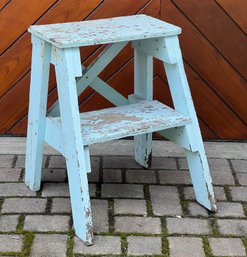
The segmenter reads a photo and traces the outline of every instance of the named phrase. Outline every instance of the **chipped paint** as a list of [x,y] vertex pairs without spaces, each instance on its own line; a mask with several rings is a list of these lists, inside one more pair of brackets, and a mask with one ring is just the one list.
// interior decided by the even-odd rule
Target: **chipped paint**
[[57,24],[39,25],[35,25],[30,27],[28,31],[60,48],[75,47],[110,43],[153,38],[176,35],[181,34],[181,28],[149,16],[141,14],[140,15],[117,17],[109,19],[100,19],[92,21],[74,22]]
[[[208,199],[210,203],[211,208],[210,211],[215,212],[217,211],[216,200],[215,198],[212,198],[212,192],[209,191],[208,185],[206,182],[206,186],[208,197]],[[211,184],[211,188],[213,188],[212,182]]]

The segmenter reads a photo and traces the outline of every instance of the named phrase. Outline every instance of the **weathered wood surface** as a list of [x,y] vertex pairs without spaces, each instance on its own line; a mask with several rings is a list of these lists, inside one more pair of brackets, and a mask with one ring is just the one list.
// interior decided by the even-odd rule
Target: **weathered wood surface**
[[[190,123],[190,119],[184,115],[174,111],[174,110],[157,101],[142,101],[140,103],[117,107],[109,108],[97,111],[82,113],[80,115],[83,144],[86,145],[102,142],[115,139],[162,130],[169,128],[182,126]],[[48,126],[55,126],[61,133],[61,118],[47,118],[53,121],[48,122]],[[49,129],[47,129],[47,134],[49,134]],[[51,138],[54,135],[50,135]]]
[[[244,46],[240,40],[247,30],[246,0],[238,0],[234,1],[228,0],[206,1],[202,4],[207,6],[207,10],[212,10],[210,20],[204,14],[204,7],[197,4],[193,5],[190,1],[170,0],[126,0],[121,2],[114,0],[93,0],[89,1],[69,0],[55,1],[53,5],[51,0],[45,0],[30,8],[30,1],[23,0],[20,4],[25,9],[35,8],[27,19],[26,11],[20,12],[14,0],[1,0],[0,5],[0,17],[9,13],[23,22],[29,20],[30,24],[43,24],[104,18],[127,15],[138,13],[144,13],[182,27],[182,33],[180,37],[180,43],[184,54],[185,66],[188,78],[204,138],[233,139],[247,139],[246,126],[246,101],[247,87],[243,64],[246,59],[246,52],[240,51]],[[25,134],[27,121],[31,50],[30,35],[24,31],[23,23],[17,25],[17,19],[13,19],[5,29],[13,28],[3,35],[9,36],[8,43],[0,56],[0,134]],[[100,78],[105,80],[126,97],[133,92],[134,82],[132,78],[133,60],[132,62],[133,52],[129,44],[117,57],[115,61],[109,64],[104,71],[100,74]],[[80,110],[90,110],[112,106],[113,105],[89,87],[79,98]],[[163,68],[159,62],[154,61],[154,72],[155,96],[160,99],[167,104],[169,96],[165,95],[166,89],[165,79]],[[87,47],[81,51],[81,57],[86,67],[104,48],[95,46]],[[55,78],[52,71],[52,79],[49,86],[49,94],[48,105],[50,108],[57,98]],[[225,45],[218,39],[219,35],[226,44]],[[194,8],[197,8],[198,12],[193,13]],[[199,12],[201,17],[196,16]]]
[[62,23],[58,24],[43,25],[39,26],[35,25],[29,28],[29,32],[43,39],[59,48],[63,48],[78,47],[111,43],[152,38],[176,35],[181,33],[181,29],[179,27],[145,15],[138,15],[134,16],[128,16],[116,17],[109,19],[100,19],[92,21]]

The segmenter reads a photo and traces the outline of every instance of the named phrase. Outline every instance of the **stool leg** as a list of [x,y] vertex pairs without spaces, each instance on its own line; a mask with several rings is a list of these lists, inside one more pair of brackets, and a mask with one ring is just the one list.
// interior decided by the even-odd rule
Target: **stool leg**
[[[149,100],[153,100],[153,61],[152,56],[146,54],[135,49],[134,52],[134,95],[143,99]],[[145,168],[149,168],[151,166],[152,154],[152,133],[147,133],[147,134],[135,136],[134,138],[135,148],[135,161]]]
[[81,134],[81,129],[78,104],[78,98],[77,96],[75,67],[76,63],[80,63],[80,55],[79,51],[75,51],[72,49],[55,49],[52,51],[56,51],[57,61],[55,67],[58,90],[59,103],[64,141],[65,153],[68,175],[69,186],[71,201],[73,220],[76,235],[87,245],[92,245],[93,231],[91,209],[89,192],[87,174],[90,164],[88,162],[90,158],[86,158],[86,154],[83,145]]
[[28,117],[28,127],[27,136],[26,153],[25,176],[25,183],[32,190],[37,192],[40,188],[42,167],[43,149],[45,129],[45,124],[47,104],[48,84],[50,63],[51,49],[51,45],[44,41],[34,36],[32,38],[33,49],[32,54],[31,81],[30,90],[29,110]]
[[170,39],[167,39],[166,43],[167,43],[166,47],[172,49],[170,50],[174,52],[172,54],[176,56],[177,62],[174,64],[164,63],[165,68],[170,89],[174,105],[176,110],[181,113],[186,115],[191,118],[192,124],[185,126],[186,130],[185,136],[186,136],[189,142],[189,148],[185,152],[197,201],[205,207],[210,210],[215,211],[217,207],[216,206],[216,200],[214,194],[211,177],[206,156],[205,153],[203,143],[199,126],[196,114],[191,96],[189,87],[184,69],[182,57],[177,36]]

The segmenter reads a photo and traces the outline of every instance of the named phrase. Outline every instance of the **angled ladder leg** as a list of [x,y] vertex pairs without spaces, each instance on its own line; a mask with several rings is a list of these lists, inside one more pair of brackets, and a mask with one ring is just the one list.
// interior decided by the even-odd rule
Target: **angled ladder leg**
[[[153,100],[153,60],[152,56],[146,54],[135,49],[134,52],[134,97],[132,96],[129,97],[129,102],[132,103],[136,102],[138,99]],[[147,133],[147,134],[135,136],[134,138],[135,148],[135,161],[145,168],[149,168],[151,166],[152,154],[152,133]]]
[[88,170],[90,166],[89,162],[88,154],[83,146],[79,113],[77,91],[75,78],[81,75],[80,55],[79,48],[68,49],[62,50],[64,49],[53,48],[53,54],[56,58],[55,68],[58,87],[59,104],[61,116],[63,138],[64,138],[65,155],[68,173],[69,188],[70,192],[72,209],[73,221],[76,234],[86,245],[92,245],[93,231],[91,210],[87,174]]
[[32,59],[30,97],[28,120],[27,145],[26,153],[25,176],[25,183],[31,190],[36,191],[40,190],[41,176],[42,167],[43,151],[44,137],[45,131],[45,124],[47,104],[48,84],[51,50],[51,45],[48,43],[32,35],[32,42],[33,46]]
[[165,39],[167,51],[171,56],[175,56],[175,63],[164,62],[167,77],[172,96],[173,102],[176,110],[181,113],[191,118],[192,124],[187,125],[183,128],[179,128],[178,132],[174,129],[169,131],[167,135],[175,142],[182,142],[183,147],[186,141],[188,146],[185,146],[185,152],[197,201],[209,210],[215,211],[217,207],[213,189],[211,177],[205,152],[197,118],[190,92],[189,87],[184,69],[182,57],[177,37],[169,37]]

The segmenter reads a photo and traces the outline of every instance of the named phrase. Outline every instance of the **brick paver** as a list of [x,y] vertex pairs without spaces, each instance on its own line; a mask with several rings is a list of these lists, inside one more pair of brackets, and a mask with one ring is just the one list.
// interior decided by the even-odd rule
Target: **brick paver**
[[233,201],[245,201],[246,203],[247,199],[247,187],[230,187],[232,197]]
[[13,166],[14,156],[15,155],[0,155],[0,167],[6,167],[11,168]]
[[185,237],[169,237],[168,239],[170,250],[170,257],[204,257],[205,255],[204,253],[202,240],[201,238]]
[[[69,188],[67,183],[44,183],[42,191],[42,197],[69,197]],[[91,196],[95,196],[95,192],[96,188],[95,189],[95,184],[89,184],[90,197]]]
[[94,239],[94,245],[89,247],[85,246],[82,241],[77,238],[76,237],[74,249],[74,253],[81,254],[85,254],[96,255],[101,254],[99,255],[115,254],[120,254],[121,252],[121,242],[120,237],[114,236],[95,236]]
[[122,182],[122,171],[119,169],[104,169],[103,172],[103,182],[112,183],[118,183]]
[[161,250],[161,238],[159,237],[145,237],[131,236],[127,238],[128,242],[128,254],[131,255],[137,256],[140,255],[159,255],[162,253]]
[[67,248],[66,245],[67,239],[67,235],[60,235],[54,234],[52,235],[36,234],[33,243],[31,250],[31,257],[43,256],[62,257],[66,257]]
[[5,183],[0,183],[0,197],[9,196],[36,196],[36,192],[31,191],[24,183],[9,183],[3,184]]
[[54,213],[71,213],[71,206],[70,199],[68,198],[53,198],[52,203],[52,207],[51,212]]
[[141,185],[119,184],[103,184],[102,187],[102,192],[101,196],[104,198],[144,198],[143,186]]
[[0,231],[3,232],[8,232],[15,231],[18,223],[18,217],[20,216],[16,215],[1,215],[0,218]]
[[64,169],[56,169],[52,168],[54,169],[43,169],[42,172],[42,181],[51,182],[64,182],[67,176],[66,174],[66,170]]
[[152,205],[153,213],[158,216],[169,215],[181,215],[182,213],[182,209],[180,205],[180,202],[177,188],[176,187],[162,186],[150,186],[150,194]]
[[41,232],[46,232],[50,231],[55,232],[64,232],[68,231],[69,227],[69,216],[64,216],[52,215],[54,216],[46,215],[27,215],[25,219],[24,230],[34,231]]
[[[45,156],[43,162],[41,190],[33,193],[24,183],[25,155],[0,155],[0,256],[25,256],[28,251],[31,257],[46,256],[123,256],[168,256],[172,257],[239,256],[247,256],[244,244],[247,233],[246,207],[247,197],[247,160],[209,158],[209,163],[215,185],[214,189],[218,203],[218,211],[213,214],[196,202],[189,172],[184,158],[173,158],[153,157],[153,164],[151,169],[144,169],[134,161],[133,156],[92,156],[91,161],[92,171],[88,176],[95,236],[94,245],[90,247],[85,246],[74,234],[71,219],[71,211],[69,190],[67,180],[65,160],[60,156]],[[28,237],[33,237],[33,241],[28,242]],[[27,249],[22,249],[25,242]],[[205,255],[205,248],[208,255]]]
[[22,235],[6,235],[2,234],[1,236],[0,234],[0,252],[21,252],[23,244],[23,240],[24,236]]
[[208,215],[208,213],[206,209],[196,202],[197,203],[192,202],[188,204],[188,209],[191,215],[194,216],[202,216],[207,217]]
[[19,179],[21,174],[21,169],[12,169],[4,168],[0,168],[0,182],[18,182]]
[[218,209],[216,213],[215,214],[216,217],[245,217],[245,214],[242,205],[239,203],[234,203],[222,202],[218,202]]
[[232,165],[235,172],[247,173],[247,160],[231,160]]
[[244,246],[242,241],[238,238],[210,238],[209,240],[210,246],[212,250],[213,255],[218,256],[242,256],[246,256],[246,254]]
[[[224,188],[222,187],[216,187],[215,185],[214,190],[214,192],[217,200],[220,201],[226,201],[226,196],[224,190]],[[195,198],[194,189],[191,187],[185,187],[184,190],[185,199],[191,200],[195,200]]]
[[2,209],[2,213],[41,213],[45,212],[47,200],[46,199],[32,198],[21,198],[23,199],[17,198],[12,198],[10,199],[6,199],[3,204]]
[[126,199],[116,199],[114,202],[114,210],[115,214],[124,214],[141,215],[147,215],[146,202],[145,200]]
[[205,234],[211,234],[211,228],[208,221],[206,220],[193,218],[167,218],[167,223],[168,233],[171,234],[198,234],[196,235]]
[[243,236],[247,236],[247,220],[223,219],[218,219],[217,222],[219,226],[219,230],[222,235],[228,235]]
[[160,183],[163,184],[183,184],[190,185],[192,184],[189,172],[184,170],[161,170],[163,171],[159,171],[159,175]]
[[136,233],[159,234],[161,233],[161,223],[159,218],[145,217],[116,217],[115,220],[115,229],[117,232]]
[[156,157],[153,157],[152,160],[152,164],[151,168],[154,169],[177,169],[176,161],[175,158]]
[[[15,167],[18,168],[25,168],[25,155],[19,155],[17,159]],[[47,159],[47,156],[44,156],[43,159],[42,163],[42,167],[45,168],[46,163]]]
[[155,172],[152,170],[127,170],[126,175],[126,182],[129,183],[147,183],[149,184],[156,183],[156,181]]

